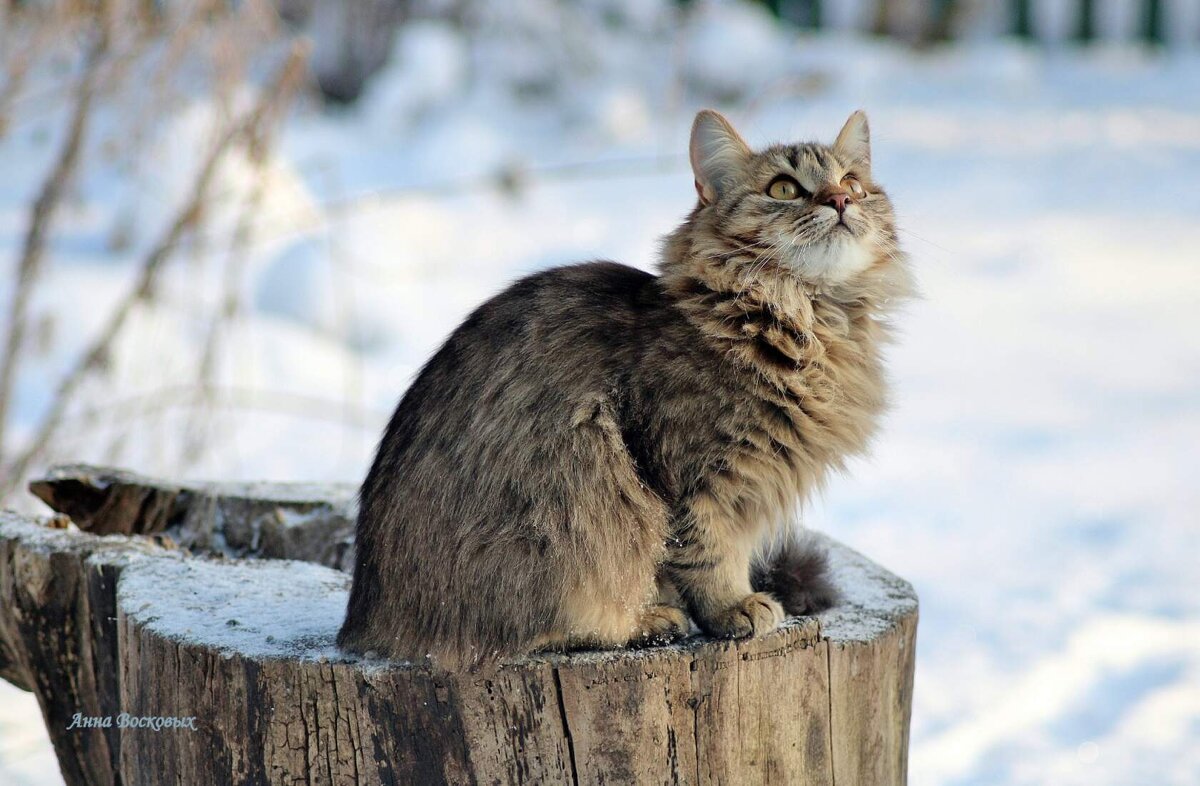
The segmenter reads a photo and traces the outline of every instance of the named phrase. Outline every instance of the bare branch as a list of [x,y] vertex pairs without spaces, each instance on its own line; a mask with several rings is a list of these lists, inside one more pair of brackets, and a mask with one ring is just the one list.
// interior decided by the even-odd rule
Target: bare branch
[[101,24],[91,47],[82,64],[83,71],[67,135],[57,160],[32,208],[21,256],[17,268],[12,305],[9,312],[3,355],[0,359],[0,456],[5,444],[5,427],[15,374],[26,331],[29,300],[40,269],[51,224],[75,171],[86,136],[93,102],[98,83],[99,67],[109,48],[107,25]]
[[283,108],[302,80],[307,52],[306,45],[296,43],[273,83],[265,87],[256,106],[242,119],[229,125],[214,144],[199,170],[189,199],[178,213],[163,236],[142,262],[135,285],[120,302],[104,327],[60,382],[50,406],[26,448],[14,461],[0,484],[0,498],[8,495],[19,485],[32,463],[38,460],[48,447],[69,405],[82,384],[93,370],[102,367],[114,341],[136,305],[148,298],[155,290],[161,270],[176,246],[195,226],[209,197],[211,185],[220,164],[228,153],[239,143],[249,144],[260,138],[263,124],[272,121]]

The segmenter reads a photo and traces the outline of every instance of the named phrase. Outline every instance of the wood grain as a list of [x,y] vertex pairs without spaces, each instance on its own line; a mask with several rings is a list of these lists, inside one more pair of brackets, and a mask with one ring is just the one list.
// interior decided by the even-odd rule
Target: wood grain
[[[37,693],[67,784],[250,783],[285,784],[905,784],[918,604],[910,586],[852,551],[829,540],[834,579],[847,597],[844,605],[815,617],[794,619],[762,639],[726,642],[694,637],[676,645],[642,650],[534,656],[467,673],[448,673],[423,665],[359,659],[333,646],[349,576],[308,563],[229,558],[214,551],[183,552],[141,535],[99,536],[76,529],[49,529],[46,522],[3,512],[0,516],[0,676]],[[127,491],[99,496],[60,472],[49,495],[90,523],[98,520],[81,500],[91,499],[111,532],[143,532],[150,521],[162,532],[203,521],[231,532],[246,524],[229,516],[287,519],[290,529],[283,554],[331,554],[314,542],[353,510],[343,488],[255,494],[254,487],[183,486],[122,477]],[[195,729],[116,728],[120,715],[195,717]],[[66,728],[76,712],[115,719],[113,728]],[[270,627],[273,620],[303,619],[303,635]],[[115,498],[157,500],[152,504],[112,504]],[[294,510],[322,512],[295,518]]]

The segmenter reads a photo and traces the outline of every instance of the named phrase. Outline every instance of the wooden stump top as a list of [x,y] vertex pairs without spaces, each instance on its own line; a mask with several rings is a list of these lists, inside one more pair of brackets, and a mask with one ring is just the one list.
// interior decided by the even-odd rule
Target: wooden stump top
[[[475,672],[449,673],[421,664],[364,659],[343,653],[334,644],[348,595],[347,559],[352,559],[353,489],[348,487],[168,484],[118,472],[74,467],[33,485],[38,494],[84,527],[133,534],[101,536],[7,513],[0,515],[0,676],[38,693],[67,783],[289,783],[302,777],[317,783],[904,783],[917,605],[911,586],[843,545],[827,539],[834,582],[845,598],[841,605],[814,617],[796,618],[762,639],[729,642],[696,636],[673,645],[642,650],[536,655]],[[133,718],[193,718],[188,726],[157,729],[115,725],[122,712]],[[113,719],[113,727],[68,728],[76,715]]]

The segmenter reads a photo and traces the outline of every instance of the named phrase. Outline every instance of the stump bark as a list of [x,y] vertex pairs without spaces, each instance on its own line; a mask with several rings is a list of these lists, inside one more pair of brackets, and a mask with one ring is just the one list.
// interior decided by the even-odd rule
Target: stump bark
[[780,630],[760,639],[730,642],[696,636],[675,645],[642,650],[532,656],[471,673],[448,673],[421,665],[352,657],[333,643],[345,609],[352,552],[354,490],[349,487],[165,483],[111,470],[69,466],[32,485],[33,491],[75,522],[0,514],[0,676],[37,694],[67,784],[558,784],[686,783],[691,784],[904,784],[906,779],[917,606],[911,586],[842,545],[828,540],[834,581],[845,596],[842,605],[814,617],[790,619]]

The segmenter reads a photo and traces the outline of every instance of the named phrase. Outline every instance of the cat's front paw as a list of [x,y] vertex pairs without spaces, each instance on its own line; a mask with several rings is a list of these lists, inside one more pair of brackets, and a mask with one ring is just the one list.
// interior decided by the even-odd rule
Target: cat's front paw
[[763,592],[750,594],[729,608],[701,622],[707,633],[718,638],[741,638],[762,636],[778,627],[785,617],[781,604],[769,594]]
[[655,604],[646,608],[640,618],[637,632],[630,642],[630,646],[655,646],[667,644],[687,636],[690,628],[688,617],[681,609],[671,605]]

